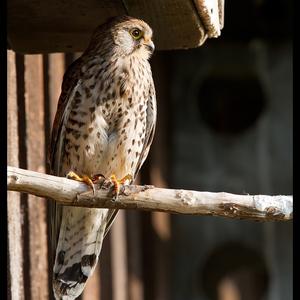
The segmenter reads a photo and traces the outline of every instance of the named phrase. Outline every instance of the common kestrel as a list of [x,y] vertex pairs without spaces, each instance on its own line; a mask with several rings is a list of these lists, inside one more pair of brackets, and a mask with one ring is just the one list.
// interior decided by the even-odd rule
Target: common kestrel
[[[64,75],[61,93],[54,122],[50,150],[50,159],[52,173],[58,176],[66,176],[71,170],[80,178],[90,179],[96,174],[103,174],[107,179],[112,175],[119,179],[129,174],[132,182],[136,176],[147,156],[154,134],[156,119],[156,95],[150,65],[148,61],[155,48],[152,39],[152,30],[144,21],[126,16],[114,18],[97,28],[93,34],[89,46],[79,59],[72,63]],[[112,224],[117,211],[110,209],[95,209],[63,206],[53,203],[52,216],[51,237],[54,255],[53,280],[53,288],[56,299],[73,300],[82,293],[87,280],[92,274],[98,261],[103,239]]]

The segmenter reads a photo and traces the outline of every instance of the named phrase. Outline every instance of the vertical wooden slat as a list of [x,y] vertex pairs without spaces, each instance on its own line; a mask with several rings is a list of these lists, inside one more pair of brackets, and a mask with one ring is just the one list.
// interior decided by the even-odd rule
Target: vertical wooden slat
[[51,128],[53,123],[57,107],[58,100],[61,92],[61,87],[65,70],[65,55],[62,53],[54,53],[48,55],[48,73],[49,83],[48,81],[49,87],[48,85],[49,92],[50,116],[50,120]]
[[[24,72],[24,55],[16,53],[17,87],[18,118],[18,132],[19,144],[18,142],[19,150],[19,167],[27,169],[26,141],[26,133],[25,110],[25,95]],[[21,193],[21,209],[23,217],[22,236],[23,234],[23,268],[24,288],[24,298],[29,300],[30,296],[30,289],[29,260],[29,255],[28,224],[28,220],[27,216],[28,206],[28,194],[24,193]]]
[[111,259],[111,231],[110,231],[105,238],[103,242],[101,253],[99,261],[100,265],[100,278],[101,288],[100,286],[101,292],[101,299],[106,300],[106,299],[111,300],[112,298],[112,280]]
[[[156,299],[155,295],[157,294],[155,287],[156,265],[156,261],[155,263],[156,258],[154,250],[156,241],[154,232],[151,223],[151,212],[142,212],[142,220],[141,224],[142,234],[142,247],[141,249],[142,253],[143,273],[144,287],[144,291],[143,300],[149,300]],[[146,169],[144,169],[141,177],[144,178]],[[142,182],[149,182],[148,180],[146,181],[143,180]]]
[[[45,156],[44,109],[43,70],[43,64],[42,55],[27,55],[25,58],[25,99],[26,121],[26,133],[27,137],[26,141],[27,153],[27,168],[39,172],[45,172]],[[45,200],[38,199],[34,196],[30,195],[28,198],[28,219],[29,235],[30,279],[30,289],[31,299],[48,299],[48,264],[47,241],[46,204]]]
[[126,247],[127,249],[126,240],[126,226],[125,211],[119,211],[117,216],[111,229],[111,247],[112,269],[112,288],[113,300],[124,300],[128,299],[128,295],[127,286],[128,282],[127,273],[127,254]]
[[155,234],[154,243],[152,246],[153,255],[155,267],[154,279],[155,295],[155,299],[160,300],[165,300],[169,299],[169,278],[170,274],[169,261],[170,256],[169,253],[170,227],[170,218],[169,214],[159,212],[151,213],[151,222],[152,228]]
[[141,250],[142,244],[141,233],[141,213],[137,211],[126,211],[126,220],[127,242],[127,247],[128,273],[128,300],[142,300],[144,292],[142,268],[142,255]]
[[[20,193],[14,192],[7,192],[8,238],[8,257],[9,261],[8,268],[8,280],[9,284],[8,289],[8,299],[16,300],[20,300],[24,299],[23,261],[22,224],[23,217],[21,212]],[[18,117],[16,73],[16,66],[15,55],[13,51],[7,51],[8,75],[8,88],[7,92],[8,102],[7,111],[8,133],[7,137],[8,149],[8,165],[19,167],[18,129]]]
[[85,300],[99,300],[101,299],[100,294],[100,264],[98,263],[95,270],[93,275],[89,278],[85,288],[83,292],[82,299]]

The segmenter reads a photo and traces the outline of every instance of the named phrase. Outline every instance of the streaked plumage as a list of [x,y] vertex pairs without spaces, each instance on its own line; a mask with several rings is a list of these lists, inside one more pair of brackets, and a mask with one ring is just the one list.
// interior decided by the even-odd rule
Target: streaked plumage
[[[156,104],[155,91],[150,66],[148,60],[153,50],[152,35],[152,30],[144,21],[128,17],[118,17],[97,28],[93,35],[89,46],[82,56],[69,67],[63,79],[62,90],[53,127],[50,154],[51,168],[54,175],[65,176],[71,170],[80,175],[89,175],[102,174],[107,177],[113,174],[119,179],[128,174],[132,175],[134,179],[147,156],[154,132],[156,119]],[[53,280],[53,287],[56,299],[74,299],[81,294],[87,279],[92,273],[98,260],[103,240],[116,214],[116,210],[64,207],[53,203],[52,218],[52,237],[53,252],[55,256]],[[137,33],[143,33],[141,38]]]

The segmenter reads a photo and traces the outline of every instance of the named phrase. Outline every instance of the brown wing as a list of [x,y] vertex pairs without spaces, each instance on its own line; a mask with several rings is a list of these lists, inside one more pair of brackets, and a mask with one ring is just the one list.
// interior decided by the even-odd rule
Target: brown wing
[[[53,124],[51,140],[50,145],[48,151],[48,159],[51,173],[59,176],[59,162],[56,154],[57,150],[57,145],[59,138],[61,130],[64,117],[65,110],[69,100],[69,96],[72,91],[78,82],[79,74],[79,70],[81,63],[81,59],[79,58],[70,65],[65,73],[63,78],[62,89],[60,97],[58,103],[57,110]],[[54,263],[55,255],[58,237],[60,229],[62,213],[62,206],[53,201],[50,201],[50,235],[52,251],[52,258]]]
[[[55,157],[56,149],[59,136],[62,126],[63,118],[64,114],[69,98],[70,94],[78,82],[81,62],[81,57],[72,63],[68,68],[64,75],[63,79],[62,88],[61,94],[59,98],[57,109],[53,125],[50,145],[48,151],[48,161],[50,165],[50,169],[52,174],[56,173],[55,172],[54,164],[57,163]],[[54,175],[59,175],[58,173]]]
[[146,112],[147,116],[146,125],[146,132],[144,144],[143,148],[141,152],[134,176],[134,180],[135,179],[137,175],[148,155],[153,139],[155,131],[156,123],[156,97],[154,85],[153,80],[151,82],[149,94],[149,98]]

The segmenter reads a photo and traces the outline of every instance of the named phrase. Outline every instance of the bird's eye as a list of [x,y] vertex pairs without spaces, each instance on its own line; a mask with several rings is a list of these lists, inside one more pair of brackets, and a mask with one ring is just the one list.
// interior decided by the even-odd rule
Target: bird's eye
[[141,38],[143,34],[141,30],[137,28],[133,28],[135,29],[131,30],[131,32],[130,32],[133,38],[137,40]]

